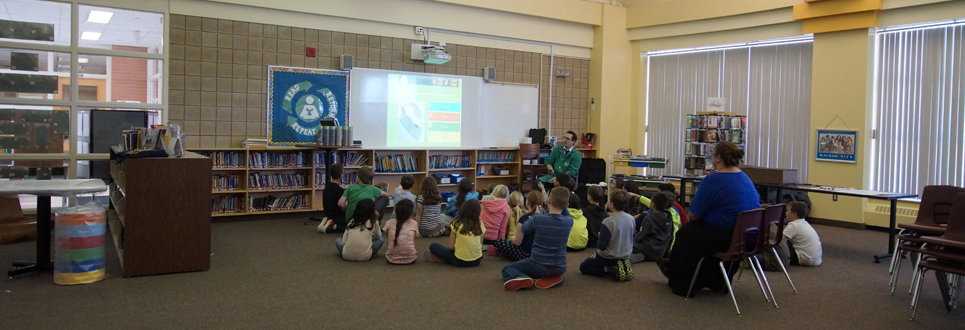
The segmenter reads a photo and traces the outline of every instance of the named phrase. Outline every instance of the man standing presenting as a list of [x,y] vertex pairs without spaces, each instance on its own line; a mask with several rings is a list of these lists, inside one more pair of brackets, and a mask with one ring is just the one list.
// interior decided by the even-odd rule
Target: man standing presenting
[[564,134],[563,141],[563,146],[556,147],[545,160],[549,174],[538,178],[542,182],[554,182],[557,173],[566,173],[575,180],[579,171],[582,161],[582,154],[574,148],[576,143],[577,135],[572,131],[568,131]]

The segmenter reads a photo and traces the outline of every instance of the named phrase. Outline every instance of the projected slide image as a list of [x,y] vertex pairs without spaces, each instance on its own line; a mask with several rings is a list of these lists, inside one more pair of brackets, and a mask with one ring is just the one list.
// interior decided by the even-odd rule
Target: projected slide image
[[409,102],[405,103],[402,103],[399,110],[399,116],[398,121],[403,129],[398,130],[398,138],[400,142],[423,142],[423,133],[424,119],[422,107],[419,102]]
[[461,142],[462,96],[462,79],[433,77],[413,74],[411,75],[389,74],[387,81],[387,146],[455,147],[459,147]]

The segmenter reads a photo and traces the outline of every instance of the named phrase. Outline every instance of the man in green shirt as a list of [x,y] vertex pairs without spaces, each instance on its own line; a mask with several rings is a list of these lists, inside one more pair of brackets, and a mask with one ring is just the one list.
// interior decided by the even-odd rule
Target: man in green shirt
[[571,178],[576,179],[582,162],[582,154],[574,148],[576,143],[577,136],[575,132],[571,131],[567,131],[564,135],[563,140],[563,145],[555,148],[545,160],[549,174],[538,178],[543,182],[554,182],[556,174],[566,172]]

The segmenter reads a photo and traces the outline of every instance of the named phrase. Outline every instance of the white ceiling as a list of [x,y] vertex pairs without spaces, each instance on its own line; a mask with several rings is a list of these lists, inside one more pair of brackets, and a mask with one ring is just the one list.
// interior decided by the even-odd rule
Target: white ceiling
[[[98,41],[79,40],[82,47],[109,48],[113,45],[147,47],[160,41],[163,36],[163,14],[101,7],[81,5],[79,9],[79,26],[81,32],[89,31],[103,33]],[[62,45],[70,45],[70,4],[45,1],[29,0],[0,0],[0,19],[19,21],[51,24],[55,25],[55,44]],[[91,10],[105,11],[114,13],[108,24],[88,23],[87,18]]]

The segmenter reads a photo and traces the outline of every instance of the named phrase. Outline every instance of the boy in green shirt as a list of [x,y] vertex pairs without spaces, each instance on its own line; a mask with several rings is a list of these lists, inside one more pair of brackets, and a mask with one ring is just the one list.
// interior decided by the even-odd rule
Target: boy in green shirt
[[345,211],[346,216],[352,216],[354,212],[357,203],[364,199],[375,199],[376,210],[380,220],[388,205],[388,194],[372,184],[374,176],[374,170],[368,166],[363,166],[358,172],[357,177],[358,183],[353,184],[346,189],[338,202],[338,206]]

